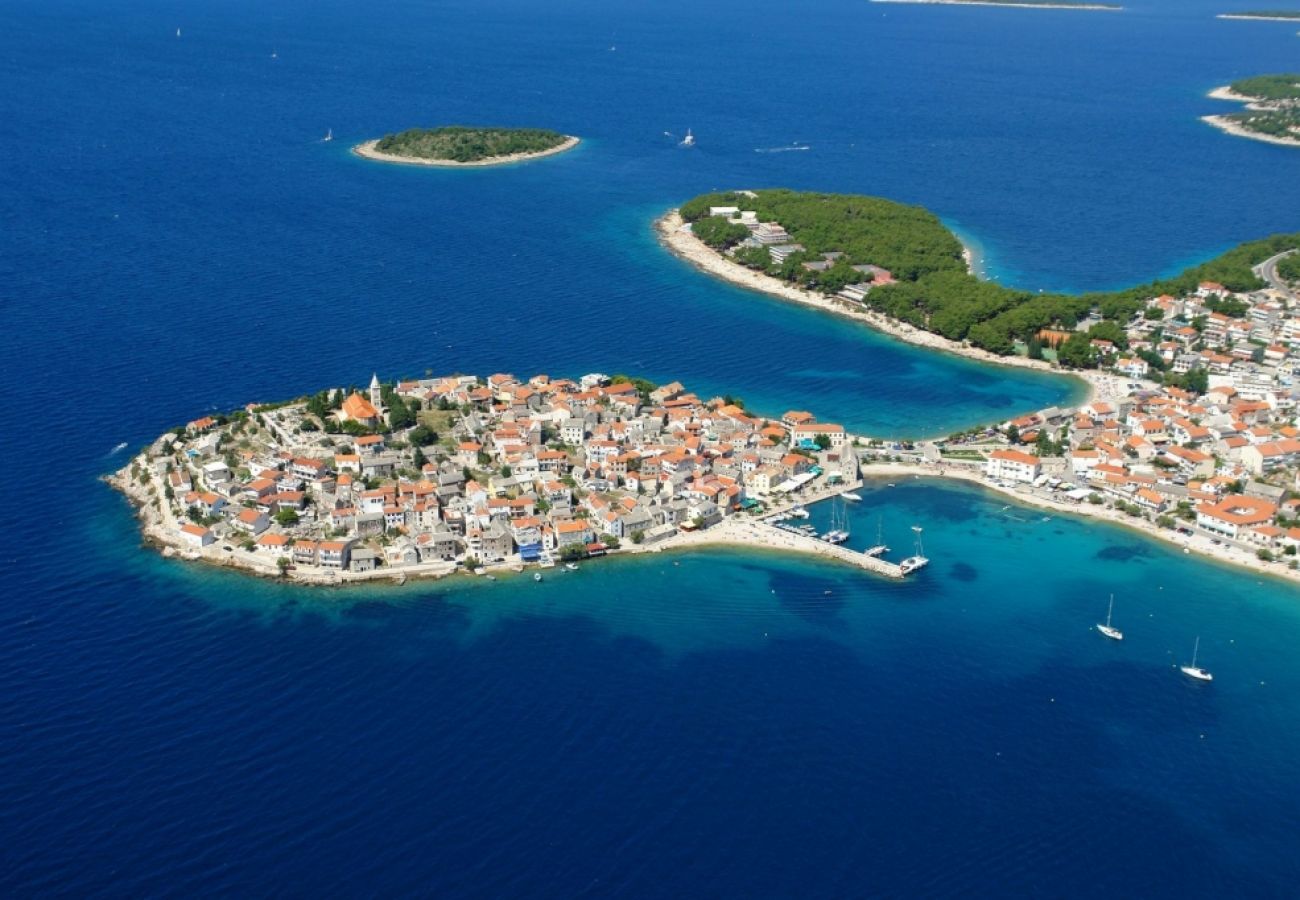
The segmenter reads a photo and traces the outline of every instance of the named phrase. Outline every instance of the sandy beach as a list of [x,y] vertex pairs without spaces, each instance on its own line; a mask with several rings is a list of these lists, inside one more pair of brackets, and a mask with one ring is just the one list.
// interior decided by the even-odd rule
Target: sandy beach
[[1236,122],[1224,116],[1212,116],[1201,116],[1203,121],[1231,135],[1258,141],[1290,147],[1300,147],[1300,135],[1292,138],[1263,134],[1245,128]]
[[529,161],[559,154],[572,149],[580,143],[580,138],[573,136],[566,136],[566,140],[561,144],[551,149],[535,153],[520,153],[469,162],[415,158],[383,153],[376,149],[377,139],[363,142],[351,148],[353,153],[368,160],[398,164],[430,166],[444,168],[474,168],[494,166]]
[[912,344],[990,364],[1028,369],[1076,378],[1085,382],[1089,390],[1086,402],[1101,399],[1111,399],[1127,395],[1123,380],[1090,371],[1065,371],[1054,367],[1048,362],[1020,357],[1003,357],[943,337],[819,293],[805,290],[737,263],[710,248],[684,227],[678,210],[674,209],[656,221],[655,226],[663,244],[673,253],[705,272],[740,286],[861,322],[883,333]]

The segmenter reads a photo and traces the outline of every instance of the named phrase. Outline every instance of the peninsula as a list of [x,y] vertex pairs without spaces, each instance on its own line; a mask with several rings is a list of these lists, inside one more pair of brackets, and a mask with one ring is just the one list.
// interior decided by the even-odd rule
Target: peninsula
[[1151,309],[1152,298],[1216,297],[1208,311],[1242,309],[1237,301],[1225,306],[1224,296],[1252,296],[1271,287],[1254,269],[1271,258],[1300,248],[1300,232],[1247,243],[1172,278],[1124,290],[1077,295],[1034,293],[1010,289],[974,277],[963,259],[959,240],[930,212],[879,198],[772,189],[713,193],[694,198],[655,222],[663,243],[671,251],[715,275],[756,290],[853,318],[911,342],[987,361],[1086,374],[1114,366],[1117,357],[1124,368],[1139,374],[1157,373],[1166,385],[1177,386],[1188,378],[1192,369],[1175,363],[1178,352],[1196,349],[1197,340],[1169,344],[1163,326],[1147,325],[1130,338],[1132,324],[1164,322],[1163,314]]
[[[1283,577],[1298,578],[1300,448],[1289,391],[1256,380],[1189,390],[1128,382],[1124,392],[1071,409],[1052,408],[942,440],[913,443],[872,439],[798,409],[773,418],[752,413],[734,396],[702,398],[681,385],[593,373],[574,380],[498,373],[486,378],[452,375],[330,389],[285,403],[251,404],[225,415],[205,415],[160,436],[107,480],[135,505],[147,540],[168,555],[316,585],[517,571],[565,573],[596,557],[718,544],[812,554],[898,580],[926,565],[920,551],[895,563],[882,548],[847,549],[848,530],[820,534],[800,523],[805,504],[847,496],[872,478],[931,477],[965,480],[1042,508],[1120,523],[1193,551]],[[1207,307],[1208,295],[1175,301],[1153,297],[1152,307],[1175,319]],[[1288,313],[1280,327],[1300,336],[1300,319]]]
[[1288,73],[1261,76],[1240,80],[1210,92],[1210,98],[1246,104],[1246,111],[1232,114],[1204,116],[1202,120],[1232,135],[1287,146],[1300,147],[1300,74]]
[[702,399],[678,383],[659,385],[635,378],[589,374],[576,381],[499,373],[486,378],[459,375],[384,383],[374,376],[367,389],[337,388],[285,403],[246,406],[227,415],[206,415],[159,437],[108,480],[136,505],[147,538],[165,553],[313,584],[335,584],[375,578],[440,577],[459,571],[488,575],[493,569],[552,568],[615,552],[639,552],[708,542],[812,552],[898,579],[907,573],[901,565],[776,525],[774,517],[799,505],[858,485],[858,458],[842,426],[795,411],[776,421],[750,414],[736,397]]
[[498,165],[526,161],[565,152],[578,145],[579,138],[544,129],[533,129],[446,126],[432,129],[414,128],[362,143],[353,148],[353,152],[365,158],[382,162],[453,167],[468,167]]
[[873,3],[893,3],[919,5],[985,6],[1019,8],[1117,11],[1122,10],[1122,6],[1111,4],[1088,2],[1071,2],[1071,0],[868,0]]

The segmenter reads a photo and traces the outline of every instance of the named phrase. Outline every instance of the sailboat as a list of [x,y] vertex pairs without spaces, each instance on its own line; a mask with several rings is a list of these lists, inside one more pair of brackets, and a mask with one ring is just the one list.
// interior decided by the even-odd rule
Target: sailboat
[[844,503],[840,498],[836,498],[832,503],[831,529],[822,536],[823,541],[833,544],[840,544],[846,542],[851,535],[849,530],[847,509]]
[[332,128],[327,130],[327,135],[321,140],[324,142],[328,142],[333,141]]
[[691,147],[695,145],[695,139],[689,127],[685,136],[678,145],[682,147]]
[[1202,668],[1197,665],[1197,659],[1199,648],[1199,635],[1195,641],[1192,661],[1190,665],[1180,666],[1180,670],[1186,675],[1194,679],[1205,681],[1213,681],[1213,675],[1208,671]]
[[899,570],[902,575],[907,575],[927,565],[929,561],[923,554],[923,548],[921,538],[922,528],[918,526],[911,526],[916,536],[914,544],[915,548],[915,554],[899,563]]
[[181,37],[181,29],[178,27],[176,30],[176,37]]
[[1111,594],[1108,608],[1108,612],[1105,624],[1097,624],[1097,629],[1102,635],[1108,638],[1119,641],[1123,641],[1123,634],[1119,629],[1112,627],[1111,623],[1113,610],[1113,594]]
[[881,556],[889,551],[889,547],[883,542],[883,517],[878,517],[878,528],[877,541],[875,545],[865,551],[865,555],[873,557]]

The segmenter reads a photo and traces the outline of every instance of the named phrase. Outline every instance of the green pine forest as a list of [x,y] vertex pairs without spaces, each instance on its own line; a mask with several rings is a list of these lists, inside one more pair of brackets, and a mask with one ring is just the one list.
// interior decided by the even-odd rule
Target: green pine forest
[[567,140],[566,136],[552,130],[484,127],[445,126],[431,129],[414,128],[385,136],[377,142],[376,149],[384,153],[421,159],[442,160],[465,163],[476,162],[519,153],[538,153],[555,148]]
[[[754,192],[756,196],[732,192],[707,193],[683,204],[679,210],[701,240],[721,251],[737,246],[749,233],[744,227],[707,214],[710,206],[734,206],[758,212],[759,221],[778,221],[806,251],[793,254],[780,266],[770,263],[766,248],[738,248],[734,258],[743,264],[792,283],[831,294],[862,277],[850,267],[856,264],[873,264],[890,270],[899,282],[869,290],[865,302],[869,308],[919,328],[1002,355],[1014,353],[1018,342],[1033,348],[1039,330],[1054,327],[1070,329],[1095,309],[1104,320],[1093,328],[1094,335],[1122,339],[1123,328],[1154,296],[1190,294],[1201,281],[1219,282],[1231,291],[1253,290],[1265,286],[1251,271],[1252,266],[1283,250],[1300,247],[1300,232],[1273,236],[1245,243],[1173,277],[1117,291],[1080,294],[1036,293],[1012,289],[978,279],[967,271],[960,242],[935,215],[921,208],[872,197],[773,189]],[[1086,366],[1093,362],[1083,340],[1058,357],[1063,365]],[[833,250],[845,254],[824,272],[809,272],[801,264]]]

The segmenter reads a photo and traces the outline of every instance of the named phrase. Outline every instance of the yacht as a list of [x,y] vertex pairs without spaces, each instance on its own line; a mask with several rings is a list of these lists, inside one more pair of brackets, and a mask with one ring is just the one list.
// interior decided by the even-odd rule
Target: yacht
[[900,574],[905,575],[918,570],[927,565],[929,561],[923,554],[923,548],[921,539],[922,527],[913,525],[912,529],[916,536],[914,544],[915,550],[914,555],[903,560],[899,565]]
[[695,144],[695,139],[689,127],[685,136],[680,142],[679,146],[684,147],[693,147]]
[[852,502],[860,502],[862,499],[861,495],[851,491],[847,491],[840,494],[845,500]]
[[1199,635],[1195,641],[1192,661],[1190,665],[1180,666],[1180,671],[1186,675],[1194,679],[1204,681],[1213,681],[1213,674],[1197,665],[1197,659],[1199,648]]
[[1119,629],[1115,628],[1111,625],[1113,609],[1113,594],[1111,594],[1108,612],[1105,624],[1097,624],[1097,629],[1102,635],[1108,638],[1119,641],[1123,641],[1123,634]]
[[569,571],[577,571],[579,568],[578,564],[570,562],[565,564],[565,569]]

